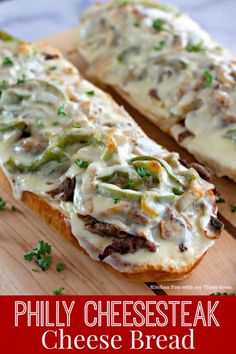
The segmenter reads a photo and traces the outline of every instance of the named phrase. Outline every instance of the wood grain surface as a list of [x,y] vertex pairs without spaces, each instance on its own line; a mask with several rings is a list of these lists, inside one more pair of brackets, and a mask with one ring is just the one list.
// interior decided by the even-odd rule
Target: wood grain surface
[[[66,241],[53,230],[46,225],[27,207],[19,201],[16,202],[8,192],[1,188],[0,196],[6,200],[9,209],[0,213],[0,294],[52,294],[53,289],[61,287],[65,288],[64,294],[106,294],[149,295],[153,293],[146,284],[138,284],[127,280],[105,269],[99,263],[80,253],[76,247]],[[190,277],[182,281],[158,285],[154,283],[148,284],[156,294],[162,293],[160,287],[168,294],[208,294],[219,291],[236,291],[236,213],[230,212],[230,205],[236,202],[236,184],[227,179],[214,177],[213,181],[226,202],[225,204],[219,204],[219,209],[226,226],[225,230],[215,246],[209,250],[203,260]],[[182,159],[193,161],[193,157],[175,143],[173,139],[162,132],[154,125],[138,113],[113,92],[107,88],[118,102],[125,106],[138,123],[151,138],[171,150],[179,152]],[[26,263],[23,259],[23,255],[34,247],[40,239],[50,243],[52,247],[53,264],[47,272],[33,272],[34,264]],[[73,29],[47,39],[47,43],[51,44],[59,48],[67,58],[75,64],[84,75],[84,64],[81,60],[76,49],[76,30]],[[56,271],[55,267],[58,262],[65,262],[66,269],[60,276]],[[15,212],[10,210],[12,203],[18,207]]]

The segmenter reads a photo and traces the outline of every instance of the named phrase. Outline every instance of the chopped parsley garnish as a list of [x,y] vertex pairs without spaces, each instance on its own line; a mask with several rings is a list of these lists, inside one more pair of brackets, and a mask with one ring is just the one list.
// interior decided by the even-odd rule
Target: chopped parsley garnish
[[149,177],[150,175],[150,174],[146,168],[144,167],[138,167],[137,170],[137,174],[138,172],[139,176],[143,178],[144,177]]
[[60,289],[53,290],[53,294],[58,296],[63,294],[61,293],[66,289],[63,287],[58,288]]
[[220,203],[225,203],[225,199],[220,196],[217,196],[216,199],[216,203],[222,204]]
[[211,87],[214,79],[212,74],[209,69],[207,69],[203,72],[205,73],[203,74],[205,79],[205,83],[207,87]]
[[74,125],[74,128],[81,128],[81,126],[79,125]]
[[134,181],[129,181],[125,184],[124,188],[127,189],[132,189],[136,187],[136,182]]
[[205,48],[201,42],[197,43],[194,44],[194,43],[189,42],[187,45],[186,50],[189,52],[200,52],[205,51],[206,48]]
[[17,80],[17,84],[21,84],[25,83],[26,76],[23,74],[22,77]]
[[114,200],[114,204],[118,204],[121,200],[121,198],[119,197],[115,197]]
[[60,122],[58,121],[54,121],[53,123],[52,121],[52,126],[59,126],[60,124]]
[[57,114],[60,116],[67,116],[68,115],[66,111],[64,106],[66,106],[64,104],[58,108]]
[[1,197],[0,199],[0,211],[6,210],[5,209],[6,204],[5,199],[4,201]]
[[59,274],[60,273],[64,271],[66,267],[64,263],[58,263],[56,266],[56,270]]
[[16,206],[12,205],[11,208],[12,211],[16,211],[17,210]]
[[162,31],[164,26],[166,22],[164,19],[155,19],[152,24],[152,27],[158,32]]
[[36,119],[36,123],[37,127],[41,128],[45,127],[45,123],[43,118],[39,117]]
[[57,66],[50,66],[49,69],[51,71],[53,71],[57,69]]
[[154,50],[159,51],[161,51],[164,47],[166,43],[165,40],[162,39],[162,41],[161,39],[157,47],[156,45],[154,48]]
[[5,57],[2,62],[2,65],[9,67],[13,66],[13,62],[11,58],[7,57]]
[[231,207],[231,212],[234,212],[232,213],[236,212],[236,204],[232,204]]
[[85,169],[89,166],[89,162],[88,162],[84,160],[76,159],[78,160],[75,160],[76,165],[80,167],[80,168],[84,168]]
[[42,240],[40,240],[37,245],[32,251],[25,254],[24,256],[24,260],[28,262],[30,262],[33,260],[35,260],[39,267],[44,271],[46,271],[49,267],[50,266],[52,261],[51,252],[51,245],[50,245]]
[[140,27],[140,22],[136,21],[135,23],[134,21],[134,26],[136,27]]
[[85,93],[89,96],[94,96],[95,93],[94,90],[90,90],[92,91],[88,91]]

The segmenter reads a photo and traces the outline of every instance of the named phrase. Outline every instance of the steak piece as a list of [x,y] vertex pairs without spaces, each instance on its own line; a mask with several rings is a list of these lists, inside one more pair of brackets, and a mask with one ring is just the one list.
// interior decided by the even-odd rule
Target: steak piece
[[102,261],[111,254],[116,253],[123,254],[134,253],[140,249],[146,249],[151,252],[155,252],[158,246],[153,242],[150,241],[143,237],[137,236],[132,235],[124,231],[119,229],[116,225],[101,222],[90,216],[78,216],[85,221],[85,228],[92,233],[99,235],[103,237],[111,237],[116,238],[112,243],[105,248],[102,254],[97,257]]
[[43,54],[45,58],[45,60],[52,60],[60,58],[59,57],[59,55],[55,53],[56,54],[48,53],[43,53]]
[[211,216],[206,232],[208,237],[211,238],[215,238],[219,237],[222,230],[224,226],[224,225],[217,217],[213,216]]
[[73,201],[74,192],[75,186],[75,180],[74,178],[72,179],[68,177],[66,177],[62,183],[56,188],[50,191],[46,192],[48,194],[53,198],[58,195],[60,195],[60,199],[64,201]]

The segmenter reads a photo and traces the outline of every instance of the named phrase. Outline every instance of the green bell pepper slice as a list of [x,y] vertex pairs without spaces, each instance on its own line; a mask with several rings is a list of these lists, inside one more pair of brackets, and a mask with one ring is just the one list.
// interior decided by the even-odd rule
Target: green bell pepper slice
[[19,163],[19,164],[15,161],[14,157],[10,157],[5,164],[5,165],[10,171],[24,173],[32,172],[36,172],[40,170],[42,167],[48,163],[53,161],[62,162],[62,160],[69,161],[69,156],[68,158],[67,154],[60,150],[56,151],[52,150],[52,148],[48,148],[50,149],[45,150],[41,157],[39,158],[31,164],[27,165]]
[[81,134],[77,134],[69,133],[71,134],[67,134],[59,138],[59,139],[55,145],[61,149],[64,149],[69,146],[72,145],[76,144],[81,143],[81,144],[90,142],[92,140],[93,136],[93,134],[91,133]]
[[139,156],[141,157],[136,157],[130,160],[131,163],[133,163],[137,161],[150,161],[155,160],[153,161],[158,161],[160,164],[166,171],[171,180],[182,187],[184,187],[184,184],[171,172],[170,168],[166,162],[162,159],[154,157],[148,156]]
[[142,197],[142,192],[135,191],[131,190],[125,190],[118,187],[114,185],[105,183],[99,183],[101,184],[97,184],[98,191],[99,193],[108,197],[115,198],[120,198],[131,201],[136,202],[140,202]]
[[16,121],[18,122],[14,122],[7,124],[0,124],[0,133],[4,134],[5,133],[16,130],[20,130],[22,131],[27,127],[27,123],[24,121]]

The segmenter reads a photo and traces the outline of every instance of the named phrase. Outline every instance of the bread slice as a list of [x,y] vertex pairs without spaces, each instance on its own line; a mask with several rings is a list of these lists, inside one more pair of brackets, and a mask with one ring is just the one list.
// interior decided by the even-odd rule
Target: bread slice
[[[70,219],[60,210],[54,207],[46,200],[34,193],[25,191],[23,192],[21,201],[27,205],[32,210],[41,217],[44,222],[54,229],[66,240],[78,248],[79,251],[88,256],[88,254],[84,248],[80,245],[77,239],[72,233],[71,228]],[[138,272],[133,273],[131,272],[118,272],[113,267],[106,263],[98,261],[100,265],[119,276],[121,275],[130,280],[141,283],[142,282],[150,282],[155,281],[160,282],[164,282],[180,280],[189,276],[193,270],[199,263],[205,254],[205,252],[201,257],[184,269],[178,272],[173,269],[168,272],[164,271],[160,268],[150,267],[145,267]],[[2,169],[0,169],[0,182],[2,186],[12,193],[12,188],[7,178]]]
[[90,83],[83,79],[73,65],[65,60],[58,51],[45,45],[34,45],[9,41],[10,43],[0,42],[0,59],[8,63],[0,70],[9,83],[3,87],[0,102],[2,113],[1,117],[0,138],[1,181],[12,188],[13,194],[42,216],[45,221],[85,253],[105,267],[135,281],[160,281],[177,280],[188,276],[219,235],[222,227],[216,216],[217,212],[213,190],[214,186],[201,178],[194,169],[185,167],[180,161],[178,154],[171,153],[148,138],[129,115],[106,94]]
[[100,83],[109,85],[116,91],[132,106],[164,131],[172,136],[177,142],[220,177],[227,176],[236,181],[235,143],[236,139],[235,92],[236,65],[234,57],[217,43],[192,20],[185,14],[151,0],[130,0],[121,4],[119,0],[114,0],[108,3],[96,5],[88,9],[81,18],[79,29],[79,52],[88,65],[88,75],[95,78]]

